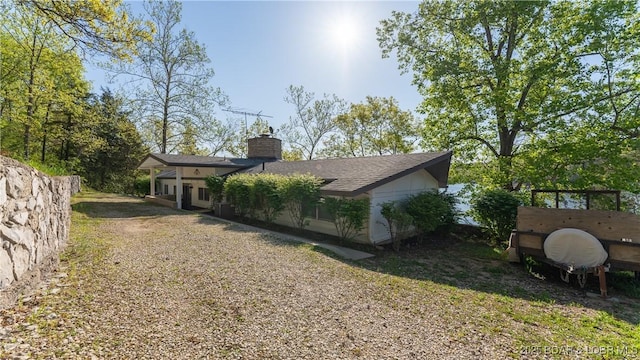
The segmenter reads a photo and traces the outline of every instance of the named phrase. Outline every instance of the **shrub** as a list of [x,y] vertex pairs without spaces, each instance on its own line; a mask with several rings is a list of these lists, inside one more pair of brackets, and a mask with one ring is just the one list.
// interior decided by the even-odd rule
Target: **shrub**
[[213,175],[211,176],[207,176],[204,180],[207,187],[210,193],[212,201],[217,202],[221,202],[223,197],[224,191],[224,186],[225,178],[218,176]]
[[435,190],[414,195],[408,198],[404,206],[406,211],[413,219],[413,225],[419,230],[421,235],[432,233],[438,231],[448,231],[456,222],[457,213],[455,207],[456,201],[452,194],[441,193]]
[[522,205],[522,200],[512,193],[505,190],[496,189],[483,192],[476,196],[472,200],[472,209],[471,213],[473,217],[479,224],[485,228],[489,235],[492,242],[505,243],[508,241],[511,231],[516,227],[517,210],[518,206]]
[[325,205],[329,213],[333,216],[336,229],[339,236],[342,240],[352,240],[364,226],[364,223],[368,216],[369,210],[369,198],[356,199],[340,198],[327,197],[325,200]]
[[298,175],[288,176],[273,174],[238,174],[229,177],[223,184],[224,192],[231,203],[235,206],[237,213],[241,216],[246,216],[254,218],[256,213],[260,214],[263,221],[272,222],[283,209],[287,209],[294,224],[299,228],[303,228],[305,224],[304,206],[315,205],[319,198],[319,191],[321,180],[310,175]]
[[261,174],[257,175],[254,175],[250,186],[251,202],[251,206],[262,214],[262,220],[269,223],[273,222],[278,215],[284,208],[284,204],[281,193],[282,185],[281,185],[285,180],[283,176],[270,174]]
[[397,206],[396,201],[391,201],[380,204],[381,214],[387,222],[386,226],[390,234],[394,250],[399,251],[401,243],[401,236],[409,229],[413,222],[413,217]]
[[286,177],[282,184],[281,191],[283,197],[283,201],[292,221],[299,229],[303,229],[306,224],[304,211],[305,207],[314,206],[318,203],[320,196],[320,188],[322,180],[311,175],[298,174]]
[[134,191],[134,195],[139,196],[143,196],[146,194],[150,194],[150,180],[149,176],[144,176],[146,177],[139,177],[134,180],[133,191]]
[[228,177],[224,183],[224,192],[229,200],[234,206],[237,213],[242,217],[252,214],[250,187],[251,175],[247,174],[239,174]]

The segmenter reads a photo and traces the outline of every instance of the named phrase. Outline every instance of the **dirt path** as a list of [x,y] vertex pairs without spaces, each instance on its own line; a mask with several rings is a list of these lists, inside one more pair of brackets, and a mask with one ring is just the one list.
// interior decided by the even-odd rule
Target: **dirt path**
[[[372,271],[315,251],[308,245],[283,241],[274,236],[245,231],[207,217],[145,204],[136,199],[85,193],[74,205],[73,244],[67,251],[61,272],[50,279],[46,291],[26,298],[19,307],[2,312],[0,358],[90,358],[151,359],[243,358],[247,359],[354,358],[382,359],[449,358],[503,358],[518,354],[514,336],[525,336],[528,329],[473,300],[474,308],[468,308],[466,297],[476,296],[476,292]],[[497,329],[485,331],[486,323]],[[581,309],[587,315],[591,309]],[[500,331],[503,325],[510,331]]]

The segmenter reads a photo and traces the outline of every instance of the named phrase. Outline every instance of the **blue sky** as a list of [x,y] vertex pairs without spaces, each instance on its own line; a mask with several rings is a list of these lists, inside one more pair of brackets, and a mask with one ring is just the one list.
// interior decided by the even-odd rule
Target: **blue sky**
[[[395,58],[382,59],[375,32],[380,20],[390,17],[392,10],[411,12],[417,10],[418,2],[400,1],[321,2],[273,1],[248,2],[240,1],[183,1],[182,27],[195,32],[197,41],[205,45],[216,74],[212,84],[219,87],[229,96],[232,107],[273,116],[269,121],[276,130],[293,115],[294,107],[284,102],[285,90],[291,85],[303,85],[307,91],[315,92],[318,99],[323,93],[334,94],[350,103],[364,102],[366,96],[395,97],[403,110],[415,110],[421,99],[415,87],[411,85],[411,74],[400,75]],[[94,92],[103,86],[118,87],[106,83],[104,73],[89,66],[86,77],[94,83]],[[221,119],[239,116],[217,110],[216,116]],[[131,2],[133,12],[142,11],[141,3]],[[248,117],[249,124],[255,119]]]

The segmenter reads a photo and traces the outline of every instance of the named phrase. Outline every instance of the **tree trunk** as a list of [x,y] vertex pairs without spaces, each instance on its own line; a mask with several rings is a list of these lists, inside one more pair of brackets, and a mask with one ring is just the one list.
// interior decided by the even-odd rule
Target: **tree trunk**
[[43,128],[43,136],[41,150],[41,163],[45,163],[46,159],[46,155],[47,133],[47,128],[50,115],[50,110],[52,105],[51,102],[48,103]]

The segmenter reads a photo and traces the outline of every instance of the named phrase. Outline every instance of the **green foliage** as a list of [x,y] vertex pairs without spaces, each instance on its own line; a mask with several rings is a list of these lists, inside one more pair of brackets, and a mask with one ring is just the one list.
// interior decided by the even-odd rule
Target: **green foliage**
[[305,219],[305,214],[304,209],[309,206],[313,206],[318,203],[320,196],[320,188],[322,180],[314,176],[307,174],[297,174],[286,177],[281,188],[283,200],[286,208],[292,221],[299,229],[303,229],[306,224]]
[[44,164],[38,161],[32,160],[25,163],[28,165],[48,175],[53,176],[64,176],[71,175],[74,173],[72,169],[69,168],[68,164],[61,162],[51,162]]
[[79,167],[78,171],[87,181],[92,188],[102,191],[121,193],[131,193],[136,175],[136,170],[140,160],[149,150],[143,146],[141,138],[134,124],[131,120],[131,114],[124,110],[124,99],[112,94],[109,89],[103,89],[100,96],[90,96],[87,100],[87,111],[86,119],[90,119],[91,127],[81,129],[82,134],[93,141],[88,142],[74,141],[75,146],[82,149],[79,159]]
[[299,228],[303,228],[305,224],[305,218],[304,209],[305,205],[315,204],[319,197],[319,188],[321,184],[321,180],[310,175],[296,175],[288,176],[272,174],[238,174],[229,177],[224,183],[224,192],[229,200],[235,207],[237,212],[242,216],[255,217],[257,212],[265,222],[272,222],[282,210],[287,209],[294,224]]
[[221,202],[223,197],[224,192],[224,188],[225,178],[218,176],[212,175],[204,178],[205,183],[210,193],[211,198],[215,202]]
[[133,194],[137,196],[143,196],[146,194],[150,194],[150,180],[149,176],[141,176],[143,177],[139,177],[135,178],[133,188]]
[[356,199],[346,198],[342,198],[326,197],[324,200],[327,209],[334,219],[334,223],[339,237],[343,240],[352,240],[363,228],[369,213],[369,198]]
[[321,154],[331,157],[348,157],[408,153],[412,152],[419,133],[418,126],[414,117],[410,111],[402,111],[393,97],[383,98],[367,96],[365,104],[352,104],[349,112],[340,115],[334,120],[337,129],[324,144],[326,145]]
[[452,194],[441,193],[436,190],[432,190],[413,195],[408,198],[404,205],[405,210],[413,219],[413,224],[423,235],[439,231],[447,231],[456,221],[457,213],[455,207],[456,201]]
[[492,240],[498,243],[506,243],[512,230],[516,227],[517,210],[518,206],[522,205],[522,200],[514,194],[503,190],[497,189],[495,190],[489,190],[475,196],[472,200],[472,209],[471,213],[474,219],[487,230]]
[[266,174],[258,174],[254,176],[253,181],[250,186],[251,202],[253,207],[262,214],[262,218],[265,222],[270,223],[275,219],[284,208],[283,193],[282,188],[286,180],[282,175]]
[[76,46],[81,46],[84,51],[101,53],[118,59],[129,60],[131,56],[136,50],[135,43],[141,39],[149,39],[152,29],[148,29],[141,21],[130,16],[120,0],[112,1],[75,1],[49,2],[37,0],[26,0],[24,1],[7,1],[8,5],[12,3],[24,11],[31,13],[49,22],[56,27],[61,37],[65,37],[72,41]]
[[387,222],[387,228],[390,234],[394,250],[399,251],[401,243],[402,237],[414,222],[412,216],[407,213],[402,209],[401,209],[395,201],[390,201],[381,204],[381,214]]
[[[0,92],[0,152],[6,152],[25,162],[35,161],[48,167],[46,171],[80,175],[90,187],[103,191],[132,193],[136,166],[145,152],[136,128],[123,109],[123,100],[114,96],[106,89],[100,97],[88,93],[90,85],[83,77],[84,71],[80,57],[69,49],[73,47],[68,38],[60,34],[53,23],[37,9],[26,9],[36,5],[48,6],[35,2],[21,2],[19,6],[7,10],[11,16],[1,16],[0,20],[3,31],[0,35],[0,46],[2,53],[0,60],[0,78],[4,79]],[[88,11],[100,8],[108,13],[108,6],[79,4],[80,5],[59,4],[59,11],[66,11],[71,8],[80,11],[66,20],[75,21]]]
[[228,177],[224,183],[224,192],[227,198],[234,206],[236,211],[240,216],[244,217],[253,212],[251,201],[251,191],[252,175],[248,174],[237,174]]
[[627,165],[638,161],[640,118],[636,115],[640,100],[638,82],[640,35],[638,2],[604,0],[591,2],[507,1],[499,2],[477,1],[423,1],[415,14],[394,12],[391,18],[382,21],[377,33],[383,56],[397,55],[401,71],[414,73],[413,82],[424,99],[418,111],[424,114],[423,147],[438,149],[447,148],[455,151],[457,160],[465,164],[476,163],[463,181],[515,190],[528,183],[539,189],[550,186],[577,189],[599,186],[632,191],[637,189],[640,168]]

